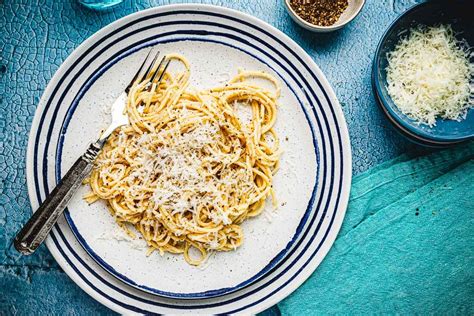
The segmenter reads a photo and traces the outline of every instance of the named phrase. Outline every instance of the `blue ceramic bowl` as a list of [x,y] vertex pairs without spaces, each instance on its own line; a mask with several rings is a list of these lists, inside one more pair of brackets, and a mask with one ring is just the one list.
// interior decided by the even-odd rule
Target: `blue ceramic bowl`
[[386,83],[387,53],[393,50],[401,37],[407,35],[410,28],[420,25],[432,26],[442,24],[450,24],[458,36],[466,40],[470,46],[474,48],[474,0],[451,0],[449,1],[430,1],[415,6],[408,10],[393,22],[382,38],[377,48],[373,63],[372,81],[375,94],[382,109],[396,127],[402,130],[403,134],[407,134],[422,143],[427,143],[435,145],[452,144],[474,138],[474,108],[469,110],[465,119],[460,121],[437,119],[435,126],[431,127],[424,124],[418,124],[413,120],[402,113],[396,106],[388,94]]

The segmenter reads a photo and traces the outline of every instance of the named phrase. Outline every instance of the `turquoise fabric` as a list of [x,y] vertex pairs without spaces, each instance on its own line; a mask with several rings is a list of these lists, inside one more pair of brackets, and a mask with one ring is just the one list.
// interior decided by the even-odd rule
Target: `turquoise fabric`
[[354,178],[349,205],[342,229],[332,249],[315,273],[294,293],[274,308],[263,313],[267,315],[306,315],[331,311],[331,314],[413,313],[474,314],[474,203],[473,199],[474,181],[474,142],[425,156],[414,158],[404,155],[380,165]]

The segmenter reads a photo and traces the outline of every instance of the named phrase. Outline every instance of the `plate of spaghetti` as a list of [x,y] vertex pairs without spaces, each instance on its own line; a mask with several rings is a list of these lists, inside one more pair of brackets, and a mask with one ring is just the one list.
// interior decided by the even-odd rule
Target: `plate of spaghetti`
[[42,98],[33,122],[28,149],[28,183],[30,198],[34,209],[88,145],[109,124],[111,103],[124,88],[149,50],[160,51],[171,62],[160,84],[137,82],[129,92],[126,107],[129,123],[112,134],[99,156],[92,171],[45,243],[57,261],[76,283],[100,302],[121,313],[255,313],[276,303],[297,288],[316,268],[329,250],[341,225],[347,203],[351,178],[351,156],[348,134],[341,108],[327,80],[308,55],[288,37],[260,20],[232,10],[206,5],[172,5],[142,11],[119,20],[95,34],[72,53],[52,79]]

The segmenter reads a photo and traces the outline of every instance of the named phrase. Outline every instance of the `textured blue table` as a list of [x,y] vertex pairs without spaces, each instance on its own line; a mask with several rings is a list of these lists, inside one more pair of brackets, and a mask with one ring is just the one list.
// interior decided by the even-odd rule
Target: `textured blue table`
[[[43,314],[73,315],[97,313],[106,314],[110,312],[79,289],[60,269],[44,246],[33,256],[21,257],[11,246],[11,240],[15,233],[31,214],[25,179],[25,159],[28,133],[36,106],[48,82],[63,60],[83,41],[102,27],[128,14],[147,8],[170,3],[170,1],[136,1],[126,0],[122,5],[108,12],[93,12],[82,7],[74,0],[5,0],[0,0],[0,290],[0,314]],[[347,27],[335,33],[320,35],[308,32],[295,25],[285,11],[282,0],[247,0],[237,1],[211,0],[202,2],[234,8],[251,14],[273,25],[287,34],[302,46],[314,59],[326,75],[333,86],[342,105],[350,131],[353,154],[353,169],[356,174],[404,152],[414,152],[420,149],[406,141],[393,131],[375,104],[370,82],[370,73],[372,58],[379,38],[393,19],[409,7],[420,1],[398,0],[369,0],[360,15]]]

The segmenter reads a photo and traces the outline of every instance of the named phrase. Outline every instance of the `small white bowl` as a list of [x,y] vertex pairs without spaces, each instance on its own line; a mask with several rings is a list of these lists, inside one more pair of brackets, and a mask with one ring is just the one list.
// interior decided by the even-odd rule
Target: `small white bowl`
[[309,23],[296,14],[290,4],[290,0],[283,0],[289,14],[295,22],[304,28],[311,31],[318,32],[329,32],[334,31],[341,28],[354,19],[358,15],[365,3],[365,0],[348,0],[348,6],[342,14],[336,23],[330,26],[321,26]]

